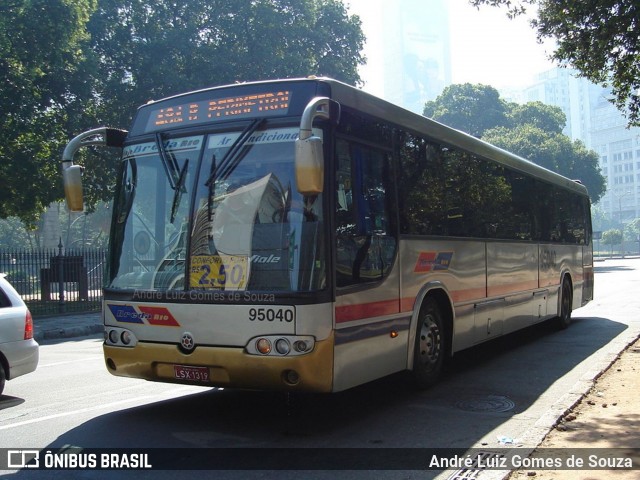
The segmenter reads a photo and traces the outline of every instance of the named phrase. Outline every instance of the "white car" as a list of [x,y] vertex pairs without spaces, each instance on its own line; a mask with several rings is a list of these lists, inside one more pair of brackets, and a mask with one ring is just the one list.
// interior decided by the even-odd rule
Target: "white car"
[[1,396],[6,381],[34,371],[38,365],[39,355],[39,345],[35,340],[32,316],[21,297],[6,279],[4,274],[0,274],[0,394]]

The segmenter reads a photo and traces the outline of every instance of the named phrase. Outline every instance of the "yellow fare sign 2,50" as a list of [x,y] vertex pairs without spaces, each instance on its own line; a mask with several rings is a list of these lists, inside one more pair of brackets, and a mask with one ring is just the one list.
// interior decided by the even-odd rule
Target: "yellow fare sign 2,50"
[[195,288],[222,289],[242,289],[246,288],[250,264],[246,256],[212,255],[191,256],[190,281],[190,285]]

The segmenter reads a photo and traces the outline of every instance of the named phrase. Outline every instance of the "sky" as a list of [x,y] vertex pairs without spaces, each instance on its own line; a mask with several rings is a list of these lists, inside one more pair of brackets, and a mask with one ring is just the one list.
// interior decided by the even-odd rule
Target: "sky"
[[[477,9],[469,5],[468,0],[446,0],[449,10],[449,17],[451,41],[451,67],[452,83],[479,83],[491,85],[499,89],[524,87],[532,84],[535,75],[555,67],[548,57],[552,51],[553,43],[549,41],[542,45],[537,42],[536,35],[527,18],[521,17],[512,20],[507,17],[505,9],[486,6]],[[375,60],[379,48],[375,48],[376,44],[376,30],[368,27],[372,22],[367,21],[379,14],[375,6],[377,0],[345,0],[351,12],[359,15],[363,22],[363,30],[368,41],[364,52],[370,63],[360,71],[365,84],[364,89],[380,95],[382,86],[378,84],[379,74]]]

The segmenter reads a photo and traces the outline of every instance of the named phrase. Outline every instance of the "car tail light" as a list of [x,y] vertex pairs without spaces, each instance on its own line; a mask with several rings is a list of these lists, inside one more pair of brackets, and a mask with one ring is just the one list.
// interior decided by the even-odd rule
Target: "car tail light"
[[32,316],[29,310],[27,308],[25,323],[24,336],[24,340],[28,340],[33,338],[34,333],[33,320]]

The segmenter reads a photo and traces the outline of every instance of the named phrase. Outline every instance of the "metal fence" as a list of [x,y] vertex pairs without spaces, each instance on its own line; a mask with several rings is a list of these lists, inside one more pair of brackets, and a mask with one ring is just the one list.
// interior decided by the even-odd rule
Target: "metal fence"
[[65,250],[60,244],[57,249],[0,249],[0,270],[20,294],[34,316],[43,316],[64,313],[101,311],[103,276],[107,251],[100,249]]

